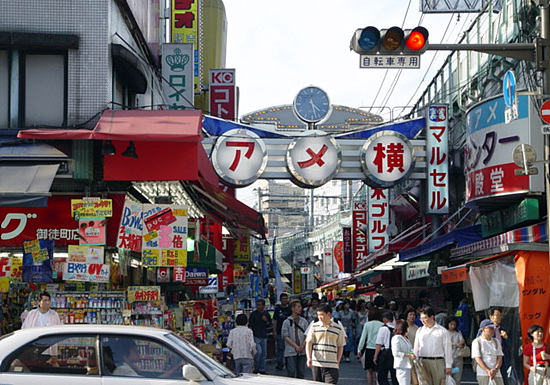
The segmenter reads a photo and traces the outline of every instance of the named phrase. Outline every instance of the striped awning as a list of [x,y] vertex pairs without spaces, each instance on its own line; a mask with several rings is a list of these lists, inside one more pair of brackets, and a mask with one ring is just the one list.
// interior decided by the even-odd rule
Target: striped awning
[[451,250],[451,258],[454,258],[482,250],[490,249],[502,245],[512,243],[548,242],[547,229],[546,222],[513,230],[498,235],[472,244],[456,248]]

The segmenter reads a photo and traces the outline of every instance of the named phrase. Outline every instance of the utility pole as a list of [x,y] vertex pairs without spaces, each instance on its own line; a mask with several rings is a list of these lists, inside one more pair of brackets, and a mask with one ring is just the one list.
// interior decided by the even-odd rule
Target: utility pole
[[[540,8],[541,20],[541,29],[540,36],[543,43],[542,46],[542,59],[545,65],[543,71],[543,95],[550,95],[550,64],[549,49],[550,27],[550,21],[549,0],[539,0],[538,4]],[[544,135],[544,164],[545,170],[544,174],[545,178],[546,200],[547,210],[547,232],[549,249],[549,264],[550,262],[550,237],[548,234],[550,234],[550,162],[550,137],[548,134]]]

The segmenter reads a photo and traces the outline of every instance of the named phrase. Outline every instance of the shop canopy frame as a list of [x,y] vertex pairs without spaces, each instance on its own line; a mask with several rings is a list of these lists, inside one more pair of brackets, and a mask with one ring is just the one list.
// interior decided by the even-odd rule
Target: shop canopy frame
[[233,233],[253,235],[265,239],[266,230],[263,216],[220,188],[219,180],[201,143],[203,138],[202,131],[203,116],[201,110],[104,110],[94,129],[53,129],[45,128],[21,130],[18,134],[19,138],[46,140],[94,140],[111,141],[118,146],[119,150],[131,142],[135,143],[137,158],[129,158],[116,151],[114,155],[104,155],[104,180],[146,181],[180,180],[204,214],[226,227]]

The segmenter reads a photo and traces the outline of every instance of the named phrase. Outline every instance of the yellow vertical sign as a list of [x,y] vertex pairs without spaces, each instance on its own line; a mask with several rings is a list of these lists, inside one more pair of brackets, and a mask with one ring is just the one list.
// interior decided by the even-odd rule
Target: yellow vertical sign
[[250,236],[243,236],[236,240],[235,245],[234,258],[234,262],[250,262]]
[[293,269],[293,284],[294,294],[298,294],[302,293],[302,276],[300,270],[301,269]]
[[171,42],[176,43],[193,43],[194,61],[194,90],[199,91],[199,74],[201,64],[199,47],[200,25],[199,19],[200,15],[200,0],[171,0]]

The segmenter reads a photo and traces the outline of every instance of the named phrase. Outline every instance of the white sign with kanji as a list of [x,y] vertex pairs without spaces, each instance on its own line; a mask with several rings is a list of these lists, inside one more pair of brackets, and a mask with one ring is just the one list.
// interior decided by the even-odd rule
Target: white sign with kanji
[[267,150],[264,141],[254,133],[243,129],[235,129],[227,132],[216,141],[211,157],[211,162],[218,176],[228,184],[237,187],[243,187],[252,184],[264,171],[267,161]]
[[360,161],[363,171],[368,178],[367,182],[373,187],[384,188],[391,187],[401,180],[406,178],[413,170],[416,159],[413,147],[407,138],[403,135],[394,131],[385,130],[374,134],[366,140],[361,149]]
[[333,268],[333,252],[331,248],[326,248],[323,253],[323,266],[325,282],[329,282],[333,280],[334,279]]
[[427,185],[428,187],[427,208],[427,214],[449,214],[449,170],[448,133],[448,107],[445,105],[433,105],[428,108],[427,127]]
[[287,151],[287,167],[295,182],[299,185],[306,188],[318,187],[329,181],[338,173],[341,163],[341,151],[338,142],[331,136],[322,131],[316,130],[311,130],[306,132],[304,136],[299,137],[293,140],[289,145]]
[[374,252],[378,251],[386,245],[389,239],[387,231],[389,224],[389,207],[388,190],[374,189],[369,187],[368,190],[368,245],[369,252]]

